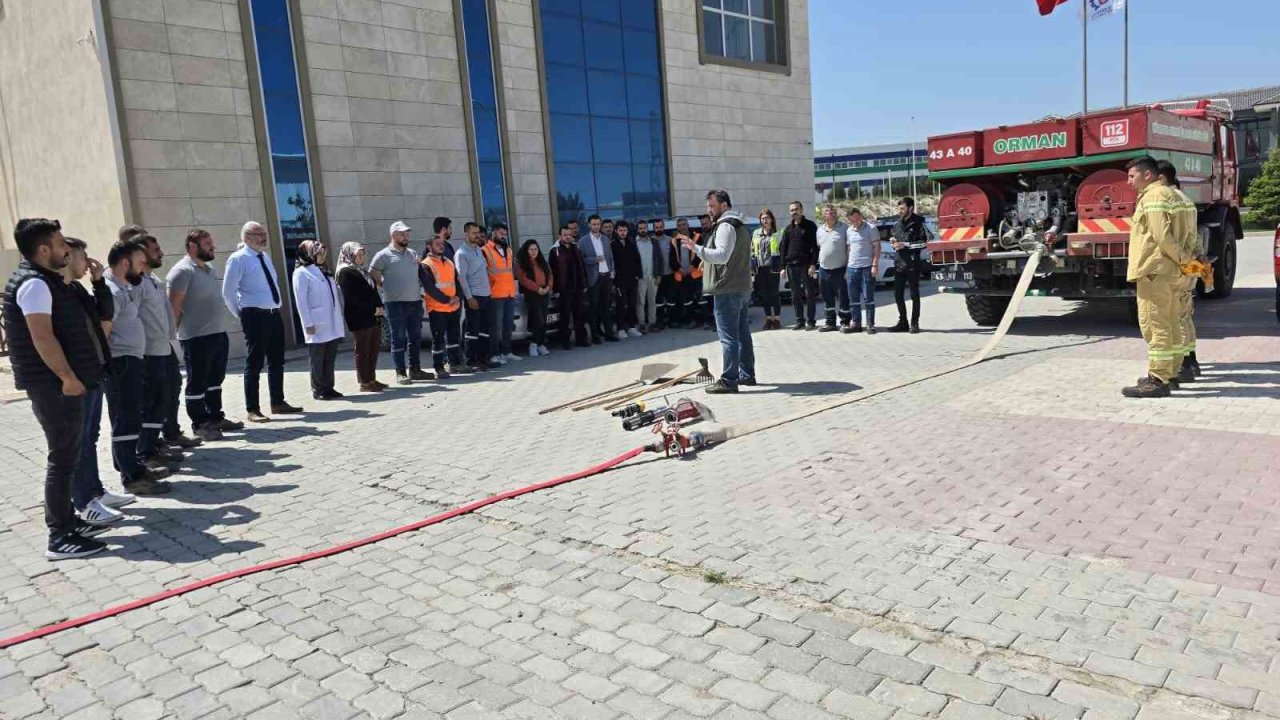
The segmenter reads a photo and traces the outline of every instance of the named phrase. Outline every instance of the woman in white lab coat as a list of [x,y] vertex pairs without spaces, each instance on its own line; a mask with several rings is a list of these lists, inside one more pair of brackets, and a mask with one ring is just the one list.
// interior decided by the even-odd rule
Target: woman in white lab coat
[[337,286],[326,265],[328,254],[326,246],[317,240],[306,240],[298,246],[296,267],[292,280],[296,308],[303,326],[305,341],[309,346],[311,383],[314,398],[318,400],[333,400],[344,396],[334,389],[337,347],[346,332]]

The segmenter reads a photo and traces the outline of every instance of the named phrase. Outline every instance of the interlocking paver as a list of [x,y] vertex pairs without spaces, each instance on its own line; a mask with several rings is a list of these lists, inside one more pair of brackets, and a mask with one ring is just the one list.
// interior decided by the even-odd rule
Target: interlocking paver
[[[1256,252],[1241,244],[1265,273],[1242,268],[1236,297],[1198,307],[1207,373],[1196,386],[1160,403],[1131,403],[1117,396],[1145,357],[1141,341],[1102,309],[1031,298],[995,361],[741,439],[694,462],[633,464],[342,555],[221,585],[0,653],[0,717],[238,717],[613,718],[877,718],[1158,718],[1280,717],[1273,680],[1280,672],[1280,586],[1274,488],[1266,482],[1280,448],[1280,412],[1268,396],[1280,342],[1256,292],[1269,290],[1269,244]],[[680,331],[524,364],[493,380],[459,380],[446,392],[418,386],[314,409],[299,420],[273,422],[196,451],[165,498],[147,498],[128,509],[135,519],[106,536],[120,550],[89,563],[47,564],[38,554],[44,527],[28,479],[41,473],[40,439],[23,404],[0,406],[0,626],[13,633],[230,569],[351,539],[499,491],[579,469],[638,440],[595,413],[531,414],[548,399],[629,381],[647,352],[679,362],[717,349],[709,333]],[[756,335],[761,366],[776,385],[709,402],[726,423],[748,423],[813,407],[856,385],[869,388],[952,363],[984,343],[955,298],[930,294],[924,303],[930,331],[914,336]],[[500,454],[483,434],[458,433],[448,451],[424,463],[419,448],[385,442],[445,417],[462,428],[490,420],[495,407],[509,420]],[[304,366],[289,367],[289,392],[305,390]],[[360,463],[334,463],[337,436]],[[1168,464],[1156,475],[1146,463],[1154,455]]]

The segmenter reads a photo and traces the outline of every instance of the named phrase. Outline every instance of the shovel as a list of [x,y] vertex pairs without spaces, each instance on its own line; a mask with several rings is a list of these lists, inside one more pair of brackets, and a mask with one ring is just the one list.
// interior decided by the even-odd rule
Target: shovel
[[612,410],[645,396],[656,393],[667,388],[683,382],[690,381],[696,383],[711,382],[714,378],[709,369],[707,358],[698,358],[699,368],[686,374],[659,383],[651,387],[647,387],[620,397],[612,397],[596,402],[589,406],[604,405],[605,410]]
[[676,364],[664,363],[655,363],[642,366],[639,379],[626,384],[599,392],[539,411],[539,416],[581,404],[586,402],[600,399],[638,386],[647,385],[657,381],[676,367]]

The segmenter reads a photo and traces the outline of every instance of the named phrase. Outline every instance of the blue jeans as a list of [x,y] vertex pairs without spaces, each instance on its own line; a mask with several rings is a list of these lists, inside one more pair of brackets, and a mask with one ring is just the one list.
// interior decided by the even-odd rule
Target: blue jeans
[[87,387],[83,397],[84,409],[79,462],[71,484],[73,506],[82,510],[88,503],[104,494],[105,489],[100,480],[96,444],[99,438],[104,392],[101,386]]
[[391,354],[397,375],[405,375],[408,369],[421,369],[420,358],[421,331],[424,309],[422,302],[414,301],[394,301],[385,303],[384,310],[390,328]]
[[723,384],[730,387],[736,387],[741,380],[750,380],[755,378],[755,361],[749,321],[750,293],[715,294],[713,310],[715,318],[718,337],[722,346],[723,360],[723,369],[720,379]]
[[491,356],[497,356],[512,353],[512,334],[513,330],[515,302],[514,298],[492,298],[490,304],[490,315],[491,323],[490,336]]
[[873,327],[875,318],[875,277],[870,266],[859,268],[846,268],[846,279],[851,306],[854,325],[861,325],[861,319],[862,307],[866,308],[866,327]]

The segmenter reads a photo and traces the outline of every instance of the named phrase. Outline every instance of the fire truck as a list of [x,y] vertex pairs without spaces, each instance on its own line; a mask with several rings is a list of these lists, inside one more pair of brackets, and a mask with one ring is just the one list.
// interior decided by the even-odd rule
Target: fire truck
[[1232,291],[1236,267],[1236,241],[1243,237],[1238,201],[1236,152],[1229,103],[1202,100],[1098,112],[1072,118],[1052,118],[1033,123],[931,137],[928,142],[930,179],[945,187],[938,209],[938,236],[927,245],[941,291],[963,294],[972,320],[979,325],[997,325],[1007,307],[1018,279],[1035,248],[1046,246],[1029,293],[1078,300],[1130,298],[1135,290],[1126,280],[1129,232],[1137,194],[1127,183],[1126,163],[1145,155],[1174,163],[1184,192],[1197,204],[1201,245],[1214,267],[1213,289],[1198,289],[1204,297],[1227,297]]

